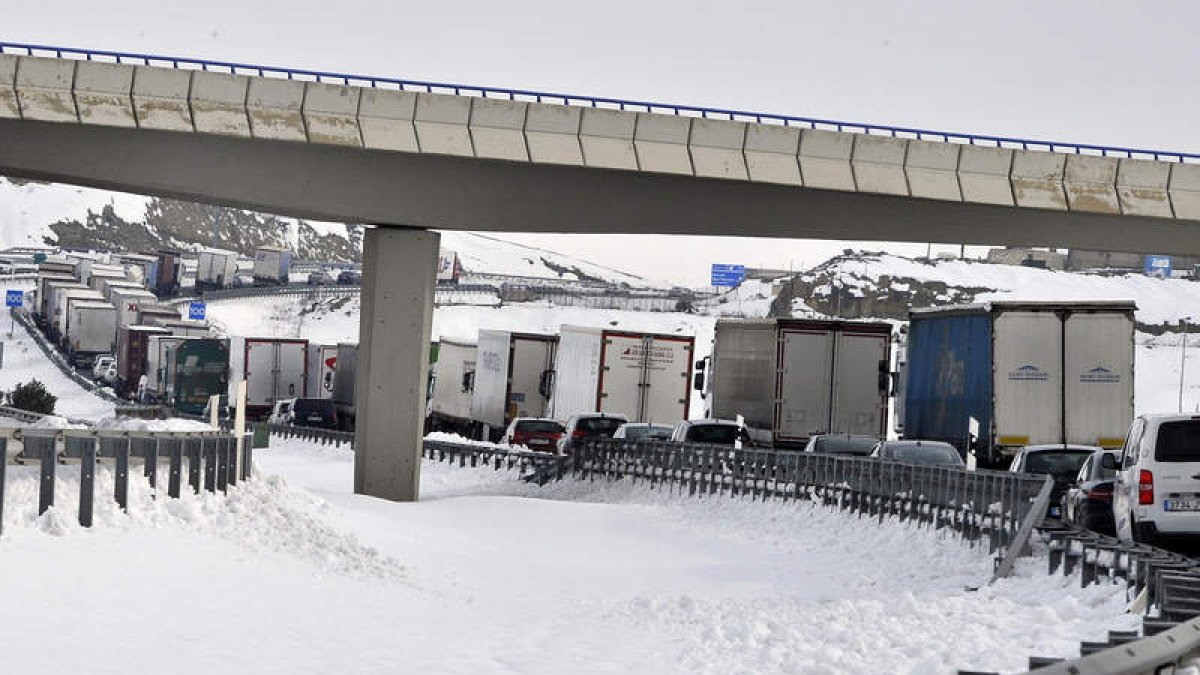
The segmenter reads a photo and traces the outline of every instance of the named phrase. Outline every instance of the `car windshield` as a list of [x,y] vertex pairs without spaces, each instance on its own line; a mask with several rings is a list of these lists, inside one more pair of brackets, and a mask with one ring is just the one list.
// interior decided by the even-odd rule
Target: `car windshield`
[[559,433],[563,430],[557,422],[549,420],[524,420],[517,423],[515,430],[522,433]]
[[733,445],[738,437],[738,426],[723,424],[703,424],[692,426],[687,433],[687,440],[692,442],[701,443]]
[[1200,420],[1185,420],[1179,421],[1162,423],[1159,428],[1155,446],[1155,460],[1165,462],[1200,462]]
[[332,399],[298,399],[293,406],[293,411],[297,418],[303,418],[311,415],[330,416],[334,414],[335,406]]
[[813,453],[859,455],[866,456],[871,453],[878,440],[872,437],[862,438],[843,436],[823,436],[817,438],[813,445]]
[[943,464],[962,465],[962,460],[958,453],[952,446],[940,444],[923,444],[919,445],[902,445],[891,448],[890,458],[897,461],[921,464]]
[[624,420],[617,418],[583,418],[577,421],[576,430],[584,432],[590,435],[604,435],[611,436],[616,430],[620,426],[625,423]]
[[1080,469],[1091,453],[1086,451],[1079,451],[1064,450],[1060,451],[1044,451],[1029,453],[1026,458],[1024,469],[1026,473],[1051,475],[1057,477],[1073,477],[1077,475]]
[[653,439],[669,439],[672,429],[669,427],[649,425],[628,425],[624,427],[624,437],[630,440]]

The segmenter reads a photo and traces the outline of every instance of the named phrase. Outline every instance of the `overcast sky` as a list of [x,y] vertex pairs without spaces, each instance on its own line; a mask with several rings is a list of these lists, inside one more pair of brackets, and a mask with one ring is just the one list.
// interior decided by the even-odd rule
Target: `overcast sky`
[[[813,2],[762,0],[758,3],[611,0],[603,3],[474,0],[405,2],[214,0],[187,3],[152,0],[58,1],[19,2],[19,11],[6,13],[0,39],[208,58],[379,75],[683,103],[925,128],[1183,151],[1200,151],[1200,90],[1195,81],[1200,3],[1104,1],[904,2],[900,0]],[[509,237],[647,276],[703,284],[711,261],[786,268],[812,264],[855,243],[688,237],[575,236],[538,234]],[[924,245],[875,243],[866,247],[923,254]]]

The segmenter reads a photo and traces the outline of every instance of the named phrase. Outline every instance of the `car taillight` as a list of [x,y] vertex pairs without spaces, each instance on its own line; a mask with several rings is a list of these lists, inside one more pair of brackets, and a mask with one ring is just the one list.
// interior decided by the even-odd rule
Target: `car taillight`
[[1138,495],[1138,501],[1139,505],[1152,505],[1154,502],[1153,477],[1152,472],[1148,470],[1142,470],[1139,472]]
[[1111,501],[1113,494],[1113,485],[1098,485],[1085,492],[1087,498],[1105,501]]
[[576,429],[571,434],[572,438],[583,438],[587,436],[587,434],[584,430]]

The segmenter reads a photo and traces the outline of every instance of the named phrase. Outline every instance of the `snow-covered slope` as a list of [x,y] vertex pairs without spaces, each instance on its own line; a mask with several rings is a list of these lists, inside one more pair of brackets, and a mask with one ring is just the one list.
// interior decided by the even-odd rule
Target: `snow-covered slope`
[[144,196],[59,184],[14,181],[0,177],[0,248],[28,246],[46,246],[45,239],[55,237],[49,225],[63,219],[85,220],[89,211],[98,213],[107,205],[111,205],[118,216],[129,221],[142,220],[150,198]]
[[[988,290],[975,294],[974,301],[1003,300],[1132,300],[1138,304],[1138,321],[1148,324],[1174,323],[1186,317],[1200,318],[1200,283],[1182,279],[1157,279],[1138,274],[1103,275],[1092,273],[1073,273],[964,260],[940,260],[927,263],[892,255],[864,253],[840,259],[829,266],[837,286],[862,293],[888,291],[890,286],[881,282],[884,277],[889,278],[893,290],[908,291],[896,280],[944,283],[951,288],[983,288]],[[801,278],[813,278],[811,273]]]
[[441,247],[457,252],[464,269],[468,272],[545,278],[550,279],[575,279],[590,278],[636,286],[652,286],[656,285],[640,277],[553,252],[512,243],[484,235],[466,232],[442,231],[441,236]]

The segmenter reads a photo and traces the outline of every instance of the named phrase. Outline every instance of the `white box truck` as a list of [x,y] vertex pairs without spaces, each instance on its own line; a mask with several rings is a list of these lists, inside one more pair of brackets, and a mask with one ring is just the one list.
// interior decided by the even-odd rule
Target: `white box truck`
[[49,275],[38,277],[35,317],[40,326],[47,328],[54,314],[54,303],[56,299],[56,290],[61,287],[86,288],[86,285],[79,282],[72,277],[68,277],[64,275]]
[[138,324],[142,305],[157,304],[157,299],[152,292],[140,288],[109,287],[109,299],[116,309],[117,315],[118,329]]
[[497,440],[501,437],[509,422],[516,417],[543,417],[547,415],[557,336],[483,329],[478,334],[474,395],[471,406],[471,417],[475,425],[474,434],[477,438]]
[[235,252],[217,249],[207,249],[199,252],[197,262],[195,285],[197,291],[212,290],[224,288],[231,286],[236,276],[238,259]]
[[247,382],[246,413],[255,418],[263,418],[269,415],[276,400],[307,397],[307,351],[308,341],[303,339],[263,337],[240,337],[231,339],[230,362],[230,401],[236,400],[236,383],[244,378]]
[[477,354],[477,344],[473,342],[443,338],[439,342],[436,361],[432,366],[432,376],[430,380],[427,407],[428,412],[426,425],[427,431],[449,431],[462,434],[468,433],[471,419],[471,409],[474,392],[474,382]]
[[60,289],[58,293],[59,297],[57,301],[56,314],[52,323],[53,329],[53,337],[58,344],[65,347],[71,319],[71,306],[85,301],[104,302],[103,296],[97,291],[86,288],[80,289]]
[[286,285],[289,281],[291,254],[290,250],[278,247],[265,246],[256,248],[255,253],[253,272],[253,280],[255,285]]
[[905,373],[904,436],[946,441],[966,452],[972,450],[981,466],[1004,467],[1021,446],[1037,444],[1076,444],[1120,448],[1134,412],[1134,368],[1135,304],[1127,301],[1045,302],[998,301],[987,304],[910,311]]
[[436,278],[436,282],[455,283],[459,280],[462,270],[461,263],[458,254],[452,250],[442,249],[439,252],[438,267]]
[[71,318],[66,339],[66,350],[73,364],[81,366],[91,362],[97,355],[114,353],[116,344],[117,328],[116,308],[106,301],[70,303]]
[[308,398],[332,398],[334,382],[334,375],[337,368],[338,356],[338,345],[322,345],[312,343],[308,344],[307,386]]
[[562,325],[556,355],[552,389],[551,416],[562,421],[574,413],[603,412],[624,415],[629,421],[671,424],[687,419],[691,395],[694,340],[691,336],[664,335]]
[[147,379],[147,393],[149,402],[160,403],[169,403],[169,393],[174,390],[175,362],[175,354],[181,344],[186,340],[195,339],[183,336],[169,335],[153,335],[148,338],[145,372]]
[[708,371],[696,384],[705,391],[711,417],[734,420],[740,414],[754,443],[776,447],[799,447],[815,434],[840,433],[886,437],[890,380],[891,325],[886,323],[799,319],[772,319],[764,320],[718,320]]

